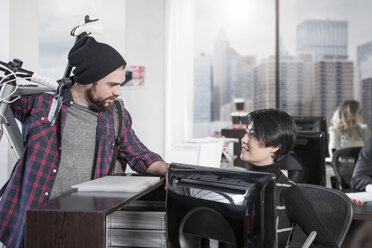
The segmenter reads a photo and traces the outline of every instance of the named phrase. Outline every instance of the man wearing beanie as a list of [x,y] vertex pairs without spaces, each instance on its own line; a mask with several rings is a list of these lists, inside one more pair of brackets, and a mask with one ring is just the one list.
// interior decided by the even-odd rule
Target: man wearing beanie
[[[114,152],[115,140],[114,113],[114,101],[121,93],[120,85],[125,81],[125,69],[126,63],[122,56],[113,48],[106,44],[98,42],[93,37],[83,37],[75,44],[69,53],[68,58],[70,66],[75,67],[73,71],[75,82],[65,98],[55,125],[51,126],[47,117],[54,97],[50,94],[43,94],[34,96],[24,97],[12,103],[11,108],[14,115],[23,124],[24,150],[23,155],[17,163],[15,169],[0,201],[0,240],[5,246],[14,248],[24,247],[25,215],[27,210],[59,196],[69,191],[71,185],[97,178],[107,176]],[[135,171],[141,174],[147,174],[165,176],[169,167],[159,155],[150,151],[137,137],[131,127],[132,123],[130,114],[124,108],[121,135],[122,142],[118,145],[118,160],[127,164]]]

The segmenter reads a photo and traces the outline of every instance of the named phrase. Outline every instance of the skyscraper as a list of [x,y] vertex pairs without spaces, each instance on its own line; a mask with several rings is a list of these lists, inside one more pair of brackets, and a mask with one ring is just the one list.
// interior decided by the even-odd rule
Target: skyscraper
[[252,101],[253,92],[254,68],[255,64],[256,66],[256,57],[254,56],[243,56],[241,57],[240,58],[239,65],[237,73],[237,75],[234,87],[234,98],[241,98],[246,100],[247,101]]
[[213,74],[212,65],[212,60],[210,55],[201,54],[200,56],[194,59],[194,90],[193,111],[194,137],[206,137],[210,135],[209,130],[209,125],[211,121],[212,111],[212,72]]
[[254,109],[269,108],[275,108],[275,61],[273,57],[266,59],[260,60],[258,64],[254,70],[254,91],[253,102],[254,100],[253,107]]
[[[312,90],[312,72],[313,66],[311,56],[302,55],[297,57],[283,55],[280,59],[280,109],[296,116],[311,115]],[[270,57],[269,59],[261,61],[255,69],[254,100],[254,109],[275,107],[275,61],[274,57]]]
[[211,120],[212,85],[212,62],[211,57],[203,54],[201,56],[194,59],[194,112],[193,110],[194,116],[194,123],[210,122]]
[[347,48],[348,48],[347,38],[348,36],[348,21],[336,21],[326,19],[328,20],[306,20],[298,25],[297,26],[297,53],[310,53],[313,55],[314,61],[325,59],[330,60],[346,60],[348,56]]
[[212,120],[216,121],[221,119],[220,110],[221,106],[222,106],[228,102],[226,98],[228,97],[229,93],[231,94],[233,92],[228,92],[229,72],[229,62],[230,46],[226,36],[224,32],[220,30],[220,32],[215,43],[213,58],[213,84],[212,93],[213,97],[212,108]]
[[337,61],[329,60],[316,61],[314,67],[314,88],[313,111],[313,115],[320,116],[327,116],[329,120],[337,108],[344,100],[353,99],[353,62],[349,61],[345,61],[339,60]]
[[[361,45],[357,46],[356,63],[357,76],[356,81],[355,89],[356,88],[358,95],[358,97],[362,98],[364,93],[364,91],[362,87],[362,81],[366,79],[366,78],[370,78],[370,76],[367,76],[369,69],[368,65],[370,65],[370,62],[367,62],[371,59],[368,57],[372,56],[372,41],[367,42]],[[364,72],[361,71],[363,70]]]
[[308,55],[302,54],[298,56],[281,56],[280,65],[280,108],[295,116],[307,116],[311,115],[312,111],[313,91],[313,65],[312,56]]
[[369,127],[372,127],[372,54],[368,56],[363,56],[363,58],[360,62],[360,78],[362,94],[361,97],[361,104],[365,122],[367,123]]
[[361,62],[368,59],[368,57],[372,55],[372,41],[370,41],[361,45],[357,46],[357,56],[356,63],[359,68],[361,63]]
[[212,108],[212,121],[226,120],[226,116],[230,115],[228,106],[233,102],[234,94],[235,90],[234,89],[235,83],[237,80],[237,76],[239,69],[241,57],[230,45],[224,32],[221,30],[216,40],[214,49],[213,58],[213,84],[212,93],[213,97]]
[[326,116],[330,118],[341,102],[348,99],[353,99],[353,62],[347,61],[348,55],[348,45],[347,41],[348,35],[348,22],[331,20],[306,20],[297,26],[297,53],[312,53],[314,60],[314,91],[313,109],[312,114]]

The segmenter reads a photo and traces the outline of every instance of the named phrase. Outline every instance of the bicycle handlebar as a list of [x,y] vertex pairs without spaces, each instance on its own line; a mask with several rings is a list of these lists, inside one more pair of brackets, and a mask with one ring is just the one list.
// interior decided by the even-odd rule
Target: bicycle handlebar
[[39,75],[35,73],[34,72],[30,80],[30,81],[36,83],[41,84],[49,88],[50,88],[55,91],[56,90],[58,89],[59,84],[54,80],[49,79],[46,77]]
[[0,70],[4,72],[4,78],[0,77],[0,84],[4,81],[11,80],[15,80],[18,78],[22,78],[31,82],[32,82],[43,85],[53,90],[53,91],[57,90],[59,85],[56,81],[43,76],[37,74],[31,71],[26,70],[22,68],[21,69],[22,64],[22,60],[15,59],[14,60],[7,63],[0,61]]
[[54,125],[62,103],[62,100],[65,96],[69,88],[72,84],[71,80],[68,78],[63,78],[57,82],[57,81],[49,79],[43,76],[37,74],[31,71],[26,70],[21,67],[23,63],[21,60],[15,59],[8,63],[0,62],[0,70],[4,72],[4,76],[2,78],[0,74],[0,85],[2,88],[0,91],[0,117],[4,118],[5,106],[2,102],[6,104],[10,102],[11,97],[15,92],[18,86],[18,80],[20,79],[27,80],[31,82],[43,85],[51,89],[55,92],[53,99],[53,103],[49,111],[48,118],[52,126]]

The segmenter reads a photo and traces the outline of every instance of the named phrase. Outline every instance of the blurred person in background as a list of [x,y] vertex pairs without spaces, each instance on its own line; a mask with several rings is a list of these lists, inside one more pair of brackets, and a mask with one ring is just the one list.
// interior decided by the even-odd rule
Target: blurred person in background
[[365,143],[371,135],[369,127],[364,123],[362,123],[363,119],[362,113],[360,105],[357,101],[353,100],[346,100],[341,104],[335,112],[333,116],[332,121],[333,125],[329,127],[329,147],[328,145],[330,156],[337,150],[341,148],[347,147],[358,146],[364,146]]

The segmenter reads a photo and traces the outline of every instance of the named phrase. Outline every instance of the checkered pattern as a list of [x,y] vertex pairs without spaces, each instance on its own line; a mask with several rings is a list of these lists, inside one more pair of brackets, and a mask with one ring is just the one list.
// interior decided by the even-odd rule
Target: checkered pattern
[[[61,147],[63,128],[66,118],[67,108],[73,103],[71,93],[69,93],[64,102],[57,122],[55,126],[50,126],[48,119],[48,112],[52,102],[53,96],[49,94],[45,94],[36,96],[24,97],[12,104],[11,108],[16,118],[21,121],[25,147],[22,155],[16,166],[15,170],[0,202],[0,241],[12,248],[24,247],[24,231],[26,210],[48,201],[57,173],[53,173],[54,169],[58,170],[61,154]],[[129,114],[125,109],[124,114],[124,123],[122,131],[122,142],[119,147],[118,158],[122,161],[127,162],[132,169],[143,174],[152,163],[162,160],[160,156],[149,151],[139,140],[131,127],[132,121]],[[112,158],[115,143],[113,117],[112,113],[114,106],[108,110],[100,113],[98,118],[97,129],[94,172],[94,178],[99,178],[107,175]]]

